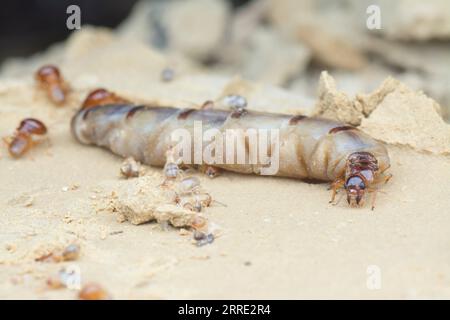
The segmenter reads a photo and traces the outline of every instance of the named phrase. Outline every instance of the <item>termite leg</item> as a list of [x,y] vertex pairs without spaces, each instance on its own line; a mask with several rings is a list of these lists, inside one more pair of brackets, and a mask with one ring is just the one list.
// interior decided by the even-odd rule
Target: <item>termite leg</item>
[[375,183],[382,183],[387,184],[392,177],[393,177],[393,174],[386,174],[381,176],[376,179]]
[[341,193],[341,194],[337,201],[333,203],[330,201],[330,203],[334,206],[338,205],[342,199],[344,197],[345,193]]
[[370,190],[368,191],[373,193],[371,200],[371,210],[373,211],[375,207],[376,197],[377,197],[378,189],[374,188],[370,188],[372,189],[368,189]]
[[189,195],[185,195],[181,197],[178,197],[178,199],[177,203],[181,205],[183,207],[187,209],[192,211],[201,212],[204,207],[210,207],[213,200],[211,196],[208,193],[204,192],[199,192],[194,191],[193,194]]
[[383,173],[388,170],[391,166],[390,164],[382,171],[380,172]]
[[345,179],[341,177],[342,178],[336,178],[338,179],[334,180],[332,184],[331,184],[329,189],[333,190],[332,191],[332,196],[330,201],[329,202],[329,203],[333,203],[334,201],[338,190],[343,187],[344,183],[345,183]]
[[211,195],[205,192],[204,193],[200,193],[196,195],[196,202],[202,203],[200,204],[203,206],[208,207],[210,206],[212,202],[212,198]]
[[[386,184],[393,176],[393,174],[389,173],[390,174],[383,175],[384,183]],[[383,173],[385,172],[391,167],[390,163],[382,172],[381,170],[381,174],[385,174]]]
[[382,178],[384,178],[384,182],[385,184],[389,182],[388,181],[393,177],[393,174],[387,174],[387,175]]
[[12,141],[12,138],[10,137],[2,137],[2,141],[3,141],[6,147],[10,147],[9,146]]

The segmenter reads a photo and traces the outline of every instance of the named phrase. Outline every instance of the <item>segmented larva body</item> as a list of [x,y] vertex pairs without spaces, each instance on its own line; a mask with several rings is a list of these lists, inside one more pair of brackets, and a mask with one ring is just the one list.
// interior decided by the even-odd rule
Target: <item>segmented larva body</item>
[[[200,149],[192,139],[183,153],[188,153],[189,164],[201,164],[206,174],[213,178],[218,172],[218,168],[241,173],[269,174],[294,178],[332,181],[332,203],[339,188],[345,188],[348,203],[352,206],[361,206],[366,191],[373,192],[372,205],[373,210],[376,197],[376,184],[383,180],[387,182],[392,175],[381,175],[390,167],[388,154],[384,145],[356,128],[339,122],[326,119],[249,111],[245,109],[247,103],[244,97],[236,96],[231,97],[233,111],[215,109],[212,101],[206,101],[200,109],[182,109],[171,107],[156,107],[131,104],[124,99],[104,89],[96,89],[88,95],[81,109],[72,119],[72,133],[81,143],[98,145],[124,157],[132,157],[136,160],[153,166],[165,166],[165,174],[168,179],[177,175],[178,159],[169,159],[168,153],[174,158],[174,148],[173,133],[180,130],[196,140],[196,135],[200,134]],[[203,144],[203,133],[214,131],[209,144]],[[231,137],[236,143],[228,143],[229,132],[241,132],[245,135]],[[211,158],[203,163],[205,151],[214,153],[214,163]],[[272,159],[275,155],[276,170],[268,173],[267,168],[272,168]],[[201,132],[197,132],[199,122]],[[270,139],[266,136],[270,130]],[[196,157],[200,151],[200,158]],[[234,155],[236,149],[238,154]]]
[[[166,152],[173,144],[171,133],[178,128],[188,129],[193,135],[194,121],[201,121],[203,130],[214,128],[223,133],[228,129],[279,129],[279,168],[275,175],[304,179],[314,179],[335,182],[337,188],[345,186],[349,202],[360,202],[362,195],[358,193],[352,196],[347,188],[347,183],[353,178],[352,183],[356,183],[364,189],[376,180],[377,174],[389,168],[389,158],[387,150],[384,145],[358,129],[339,122],[321,118],[257,112],[253,111],[231,111],[215,109],[183,109],[171,107],[146,106],[120,103],[82,109],[72,118],[72,131],[77,140],[85,144],[92,144],[106,148],[123,157],[131,156],[143,163],[156,166],[164,166],[166,159]],[[235,164],[223,163],[213,165],[231,171],[248,174],[253,173],[260,174],[261,164]],[[273,146],[268,143],[266,155],[271,155]],[[246,144],[246,153],[250,152]],[[363,180],[364,186],[358,180]]]

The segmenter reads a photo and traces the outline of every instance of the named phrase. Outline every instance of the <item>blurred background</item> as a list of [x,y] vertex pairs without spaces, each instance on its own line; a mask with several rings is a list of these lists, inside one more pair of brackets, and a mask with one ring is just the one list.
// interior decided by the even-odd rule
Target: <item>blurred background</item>
[[66,10],[69,5],[75,4],[82,8],[82,23],[100,26],[115,27],[129,14],[133,6],[138,0],[117,1],[99,0],[90,1],[88,0],[23,0],[11,1],[7,0],[2,2],[2,7],[0,11],[0,42],[1,46],[0,55],[0,63],[6,58],[12,56],[26,56],[45,49],[52,43],[64,40],[72,31],[66,28],[66,23],[67,15]]
[[[0,42],[2,50],[0,50],[0,63],[6,58],[10,56],[26,56],[45,49],[52,43],[64,40],[72,31],[60,26],[65,26],[67,17],[66,11],[67,7],[74,4],[82,8],[82,24],[100,26],[115,27],[127,17],[135,4],[138,0],[115,1],[105,0],[18,0],[14,1],[8,0],[3,0],[0,12]],[[242,5],[250,0],[228,0],[234,6]]]
[[63,0],[19,0],[15,1],[3,1],[0,16],[0,63],[6,64],[13,58],[29,56],[67,38],[73,31],[66,28],[67,6],[75,4],[80,7],[82,28],[87,25],[103,26],[115,29],[120,36],[132,38],[164,53],[181,55],[200,69],[231,76],[238,74],[246,79],[281,86],[304,97],[304,103],[313,103],[316,95],[318,77],[322,70],[328,70],[337,81],[339,89],[351,95],[374,90],[388,76],[393,76],[414,89],[422,90],[441,104],[444,118],[449,119],[450,93],[450,1],[444,0],[314,0],[139,0],[122,1],[92,0],[69,1]]

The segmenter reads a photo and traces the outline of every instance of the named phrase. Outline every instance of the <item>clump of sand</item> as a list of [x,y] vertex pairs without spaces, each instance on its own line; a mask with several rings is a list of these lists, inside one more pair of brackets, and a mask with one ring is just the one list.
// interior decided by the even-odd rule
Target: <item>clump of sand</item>
[[133,224],[137,225],[151,221],[155,221],[162,224],[169,223],[175,227],[187,227],[191,226],[198,213],[185,209],[175,204],[172,194],[156,185],[154,177],[148,176],[143,176],[138,178],[121,181],[112,198],[111,211],[119,213],[119,221],[128,221]]
[[407,145],[417,150],[431,152],[437,154],[450,154],[450,125],[443,120],[438,111],[440,110],[439,105],[433,100],[421,92],[415,92],[409,89],[403,90],[399,87],[384,97],[369,117],[363,119],[360,128],[375,138],[391,144]]
[[323,71],[321,74],[318,87],[318,100],[315,107],[315,115],[335,120],[337,120],[354,125],[359,125],[363,116],[363,110],[361,104],[358,102],[353,100],[346,94],[337,90],[336,83],[333,77],[330,76],[327,71]]
[[428,97],[422,92],[412,90],[397,80],[389,77],[373,92],[369,94],[359,94],[353,99],[346,94],[337,90],[335,81],[325,70],[321,75],[318,88],[319,98],[315,108],[314,114],[324,117],[345,122],[356,126],[360,125],[360,129],[364,130],[376,139],[392,144],[407,145],[419,151],[431,152],[437,154],[450,154],[450,126],[442,119],[440,106],[432,99]]

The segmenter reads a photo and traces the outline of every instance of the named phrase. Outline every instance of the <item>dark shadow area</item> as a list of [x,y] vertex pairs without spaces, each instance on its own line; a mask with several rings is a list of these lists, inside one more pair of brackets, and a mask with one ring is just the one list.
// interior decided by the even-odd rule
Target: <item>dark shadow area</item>
[[[104,0],[4,0],[1,2],[0,17],[0,64],[5,58],[18,56],[23,57],[43,50],[53,43],[64,40],[72,31],[66,27],[66,21],[69,16],[66,12],[69,5],[78,5],[81,10],[81,19],[82,25],[88,24],[98,26],[115,27],[127,17],[135,4],[139,0],[116,1]],[[246,3],[250,0],[229,0],[234,8],[235,7]]]
[[115,27],[127,16],[137,0],[120,1],[98,0],[23,0],[9,1],[1,1],[0,20],[0,64],[6,57],[17,56],[26,56],[42,50],[46,48],[51,44],[65,39],[72,31],[66,27],[66,21],[69,15],[66,13],[67,7],[74,4],[79,6],[81,10],[81,18],[82,24],[88,24],[100,26]]

